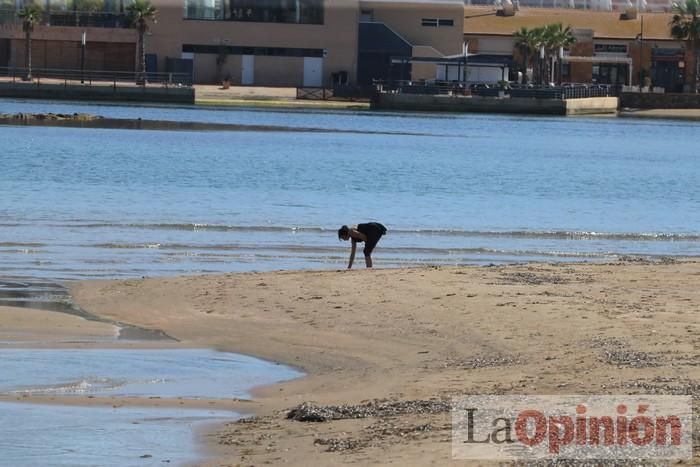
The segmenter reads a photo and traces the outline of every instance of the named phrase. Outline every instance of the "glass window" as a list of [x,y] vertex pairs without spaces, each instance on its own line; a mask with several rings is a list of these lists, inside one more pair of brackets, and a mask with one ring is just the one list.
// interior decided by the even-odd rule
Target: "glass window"
[[305,24],[323,24],[324,17],[323,0],[226,0],[229,5],[227,19],[235,21],[258,22],[286,23]]
[[431,27],[449,27],[454,26],[454,20],[452,19],[425,18],[424,18],[422,18],[421,22],[422,26]]
[[223,0],[185,0],[185,17],[189,19],[205,19],[209,20],[224,19],[224,4]]

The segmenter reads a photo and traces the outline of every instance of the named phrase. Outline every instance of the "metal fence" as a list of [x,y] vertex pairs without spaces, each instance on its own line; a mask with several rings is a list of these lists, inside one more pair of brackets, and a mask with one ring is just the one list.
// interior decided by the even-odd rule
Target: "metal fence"
[[374,91],[374,87],[368,87],[349,85],[336,85],[331,88],[317,87],[301,87],[296,89],[296,99],[303,100],[347,100],[352,101],[369,99]]
[[[85,11],[63,10],[49,10],[43,11],[39,24],[46,25],[69,27],[86,27],[109,28],[132,28],[132,22],[129,16],[125,13]],[[0,9],[0,24],[21,24],[22,20],[17,16],[18,10],[13,8]]]
[[511,97],[541,98],[560,99],[571,99],[597,97],[613,97],[618,96],[621,88],[620,86],[603,84],[566,84],[559,86],[541,86],[519,85],[512,85],[508,92]]
[[[142,83],[142,74],[137,72],[60,69],[32,68],[32,83],[36,85],[47,84],[53,84],[99,86],[111,85],[115,87],[136,86],[156,85],[167,87],[172,86],[183,87],[191,87],[193,83],[191,73],[146,73],[146,83]],[[19,83],[26,82],[27,69],[20,67],[0,67],[0,82],[8,82]]]
[[492,97],[508,98],[513,97],[551,99],[571,99],[595,97],[605,97],[618,96],[621,90],[621,86],[596,84],[570,83],[559,86],[509,84],[505,85],[480,83],[474,84],[440,81],[421,82],[403,81],[383,82],[375,82],[375,87],[378,92],[384,92],[408,94],[441,95]]
[[395,81],[375,81],[374,84],[376,91],[383,92],[409,94],[446,95],[468,95],[470,92],[470,88],[463,83],[459,83],[446,81],[414,81],[399,80]]

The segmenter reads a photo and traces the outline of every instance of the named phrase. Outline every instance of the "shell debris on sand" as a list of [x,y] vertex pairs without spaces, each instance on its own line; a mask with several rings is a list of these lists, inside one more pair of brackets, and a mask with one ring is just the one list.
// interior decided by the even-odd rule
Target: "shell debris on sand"
[[332,420],[355,419],[404,415],[409,414],[433,414],[450,412],[452,403],[448,400],[414,400],[400,401],[374,400],[363,404],[355,405],[323,406],[318,406],[312,403],[305,402],[289,411],[286,418],[303,422],[323,422]]
[[605,363],[615,365],[620,368],[625,367],[635,368],[656,367],[660,366],[665,363],[664,359],[659,355],[641,351],[632,350],[629,345],[625,340],[617,338],[603,338],[597,337],[590,340],[592,345],[601,349],[599,360]]

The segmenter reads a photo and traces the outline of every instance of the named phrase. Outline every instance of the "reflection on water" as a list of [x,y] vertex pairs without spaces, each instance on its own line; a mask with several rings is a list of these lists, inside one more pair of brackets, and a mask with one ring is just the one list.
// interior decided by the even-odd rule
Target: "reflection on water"
[[116,349],[48,350],[0,349],[0,393],[17,394],[78,395],[216,399],[249,398],[251,388],[299,377],[303,374],[289,367],[242,355],[201,349],[158,349],[150,350]]
[[196,427],[206,422],[230,420],[237,418],[234,412],[176,409],[82,407],[7,403],[0,403],[0,465],[16,467],[50,466],[55,467],[115,467],[179,465],[184,462],[196,460],[199,456],[193,432]]

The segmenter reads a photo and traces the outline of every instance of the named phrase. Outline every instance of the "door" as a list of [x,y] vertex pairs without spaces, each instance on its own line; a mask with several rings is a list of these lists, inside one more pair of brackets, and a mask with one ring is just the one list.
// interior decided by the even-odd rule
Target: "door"
[[254,55],[243,55],[241,68],[242,74],[241,81],[242,85],[254,85]]
[[155,54],[147,53],[145,56],[147,79],[149,81],[157,81],[157,74],[158,70],[157,65],[158,64],[157,59],[157,55]]
[[[10,59],[11,55],[11,43],[10,39],[0,39],[0,67],[4,68],[9,66]],[[0,70],[0,73],[4,72],[6,70]]]
[[323,58],[319,57],[304,57],[304,70],[303,83],[304,87],[322,87],[323,83],[322,80]]
[[656,86],[663,87],[666,92],[682,92],[683,84],[683,72],[681,68],[679,68],[677,61],[657,61],[654,66],[653,73],[653,85]]

